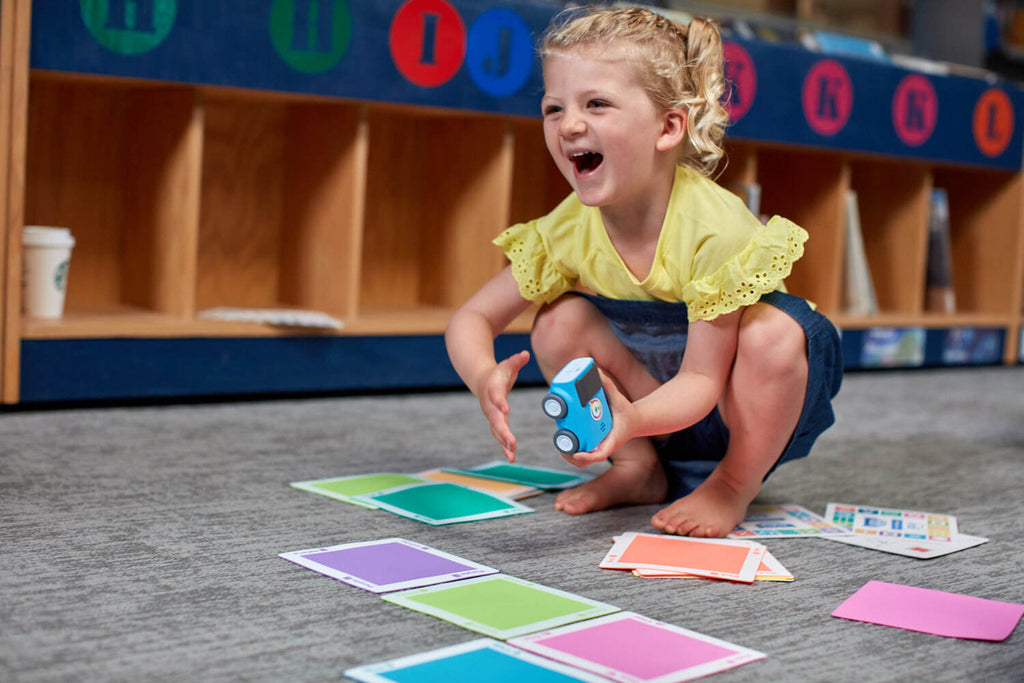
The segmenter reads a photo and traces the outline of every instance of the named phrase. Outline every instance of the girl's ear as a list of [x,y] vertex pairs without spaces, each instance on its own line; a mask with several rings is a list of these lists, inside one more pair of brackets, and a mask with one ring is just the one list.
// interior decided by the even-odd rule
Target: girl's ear
[[685,138],[687,121],[687,111],[681,107],[667,111],[664,115],[662,133],[658,140],[657,147],[658,151],[667,151],[672,149],[682,143]]

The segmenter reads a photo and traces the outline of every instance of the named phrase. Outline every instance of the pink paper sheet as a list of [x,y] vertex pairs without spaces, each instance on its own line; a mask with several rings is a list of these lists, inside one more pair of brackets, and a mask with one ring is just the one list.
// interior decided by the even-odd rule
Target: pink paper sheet
[[870,581],[835,609],[831,616],[949,637],[994,641],[1000,641],[1008,638],[1024,614],[1024,605],[996,601],[959,594],[875,581]]

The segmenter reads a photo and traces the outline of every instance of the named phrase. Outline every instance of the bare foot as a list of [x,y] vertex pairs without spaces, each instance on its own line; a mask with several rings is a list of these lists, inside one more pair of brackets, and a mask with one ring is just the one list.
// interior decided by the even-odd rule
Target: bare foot
[[665,533],[709,538],[724,537],[729,533],[744,519],[750,500],[713,474],[690,494],[676,501],[652,516],[651,524]]
[[667,480],[661,465],[655,458],[649,462],[623,459],[617,459],[607,470],[597,477],[575,488],[564,491],[557,496],[554,506],[555,510],[561,510],[568,514],[575,515],[601,510],[617,505],[626,504],[649,504],[664,501],[667,491]]

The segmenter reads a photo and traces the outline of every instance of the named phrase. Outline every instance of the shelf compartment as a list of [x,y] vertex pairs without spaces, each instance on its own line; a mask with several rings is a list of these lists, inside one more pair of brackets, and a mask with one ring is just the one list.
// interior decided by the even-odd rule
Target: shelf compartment
[[515,145],[510,212],[506,222],[510,225],[535,219],[545,215],[551,211],[573,191],[557,168],[545,144],[542,120],[514,120],[510,123]]
[[953,258],[953,282],[958,313],[989,313],[1003,316],[1005,324],[1010,324],[1019,300],[1019,288],[1024,276],[1021,271],[1021,230],[1007,227],[1020,225],[1022,213],[1021,181],[1019,175],[983,169],[937,168],[933,170],[933,186],[947,190],[950,213],[950,229]]
[[360,110],[354,106],[272,99],[258,100],[210,90],[203,93],[204,133],[200,221],[196,284],[196,312],[218,306],[312,308],[340,317],[355,314],[364,201],[366,134]]
[[767,216],[780,215],[793,221],[809,232],[803,257],[796,263],[786,285],[789,292],[813,301],[825,313],[831,315],[839,310],[842,270],[836,266],[841,262],[845,220],[845,194],[849,186],[849,166],[838,155],[770,147],[757,150],[757,177],[762,189],[761,212]]
[[361,315],[435,308],[454,311],[502,267],[500,251],[487,248],[488,242],[505,227],[509,213],[513,144],[505,122],[497,118],[453,116],[384,108],[369,111],[369,157],[367,165],[366,218],[362,249],[362,270],[359,307]]
[[921,164],[900,163],[876,159],[851,161],[851,189],[856,192],[861,229],[869,268],[881,313],[920,314],[923,310],[928,242],[929,197],[931,189],[931,176],[927,167]]
[[195,230],[199,184],[198,161],[202,143],[201,118],[195,106],[194,91],[185,88],[114,84],[41,78],[30,85],[24,223],[69,226],[76,240],[72,256],[65,310],[128,305],[168,315],[180,315],[191,312]]

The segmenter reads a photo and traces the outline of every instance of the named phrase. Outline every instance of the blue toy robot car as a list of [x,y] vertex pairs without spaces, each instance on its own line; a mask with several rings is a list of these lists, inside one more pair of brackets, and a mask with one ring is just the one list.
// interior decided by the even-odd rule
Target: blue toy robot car
[[579,451],[590,451],[597,447],[612,428],[612,415],[596,364],[592,358],[582,357],[571,361],[553,377],[549,393],[543,398],[542,407],[545,414],[556,420],[557,431],[554,436],[555,447],[563,454],[570,455]]

